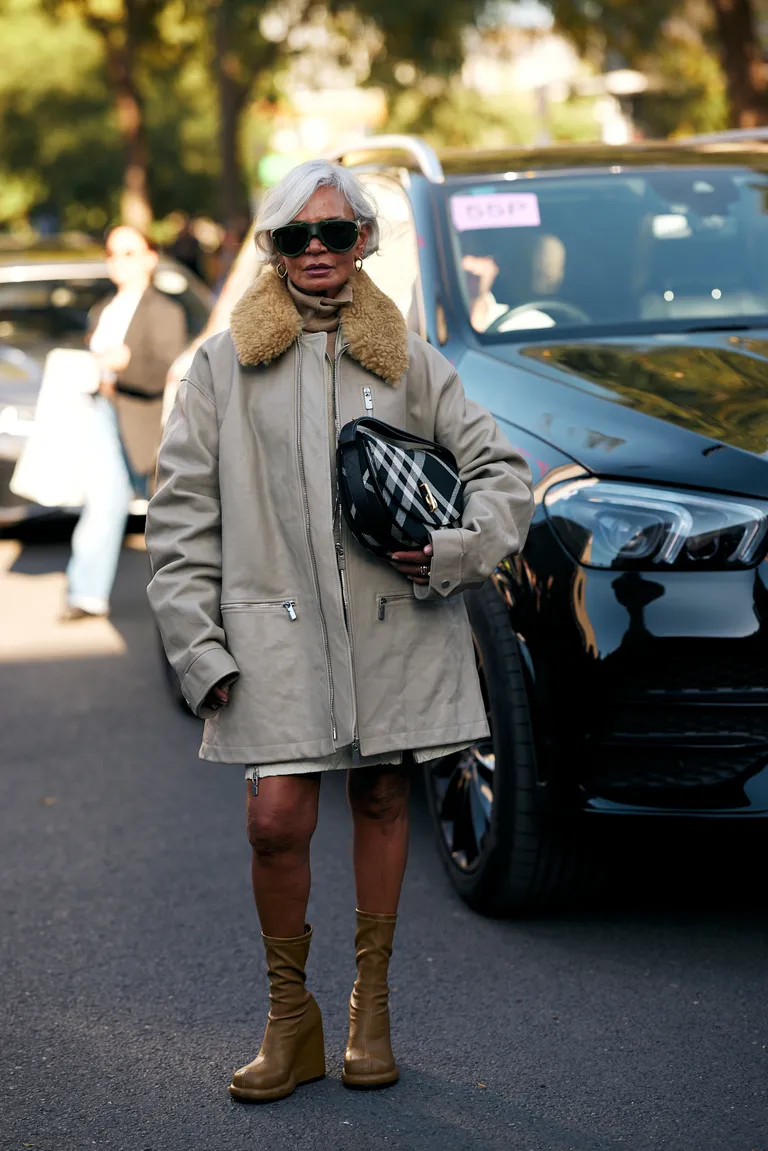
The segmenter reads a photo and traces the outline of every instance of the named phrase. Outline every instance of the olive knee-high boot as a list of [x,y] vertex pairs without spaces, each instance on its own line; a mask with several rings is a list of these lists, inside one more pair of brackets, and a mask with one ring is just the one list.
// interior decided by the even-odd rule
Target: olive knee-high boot
[[262,936],[266,952],[270,992],[270,1010],[261,1048],[255,1060],[235,1072],[228,1091],[236,1098],[247,1101],[270,1101],[282,1098],[292,1093],[298,1085],[323,1077],[325,1073],[324,1043],[321,1013],[315,1000],[305,987],[305,970],[312,932],[308,924],[306,933],[299,937],[285,939]]
[[372,1088],[388,1086],[398,1081],[399,1073],[391,1050],[387,976],[397,916],[369,914],[358,910],[355,943],[358,974],[350,999],[349,1010],[350,1026],[342,1076],[343,1083],[349,1087]]

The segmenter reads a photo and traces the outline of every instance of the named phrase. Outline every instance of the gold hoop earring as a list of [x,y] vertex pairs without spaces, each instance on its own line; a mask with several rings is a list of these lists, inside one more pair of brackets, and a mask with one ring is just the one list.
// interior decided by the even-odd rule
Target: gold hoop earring
[[362,270],[363,266],[363,261],[361,257],[357,257],[355,260],[355,267],[358,272]]
[[285,264],[278,264],[276,267],[276,271],[279,277],[285,279],[287,276],[287,268]]

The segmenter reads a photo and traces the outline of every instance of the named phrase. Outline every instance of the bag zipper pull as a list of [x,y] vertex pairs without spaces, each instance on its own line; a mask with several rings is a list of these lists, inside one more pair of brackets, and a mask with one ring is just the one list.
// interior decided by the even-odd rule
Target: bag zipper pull
[[366,386],[363,389],[364,404],[367,411],[373,411],[374,406],[372,392],[371,388]]
[[385,619],[386,603],[387,602],[386,597],[380,595],[378,602],[378,617],[379,621],[383,621]]
[[291,600],[285,600],[282,605],[287,612],[290,620],[292,621],[296,621],[298,617],[295,608],[295,601]]

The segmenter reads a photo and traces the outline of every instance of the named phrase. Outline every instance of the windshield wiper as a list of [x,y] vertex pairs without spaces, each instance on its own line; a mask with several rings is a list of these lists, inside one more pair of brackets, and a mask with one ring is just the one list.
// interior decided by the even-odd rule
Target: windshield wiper
[[768,327],[768,321],[763,321],[758,324],[753,324],[741,322],[737,323],[726,323],[698,324],[682,329],[683,333],[721,332],[740,331],[745,331]]

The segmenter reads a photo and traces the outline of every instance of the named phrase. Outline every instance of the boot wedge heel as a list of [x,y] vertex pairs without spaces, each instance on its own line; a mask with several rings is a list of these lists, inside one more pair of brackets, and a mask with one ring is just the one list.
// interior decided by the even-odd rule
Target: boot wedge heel
[[297,1086],[316,1081],[325,1077],[325,1066],[324,1037],[321,1023],[317,1029],[308,1035],[300,1051],[297,1055],[294,1071]]
[[228,1091],[235,1099],[246,1102],[268,1102],[281,1099],[291,1094],[299,1085],[323,1078],[325,1074],[324,1040],[321,1013],[317,1003],[305,987],[305,969],[311,935],[310,928],[304,936],[290,939],[264,938],[270,985],[270,1011],[260,1051],[255,1060],[234,1072]]
[[[261,1056],[247,1067],[240,1068],[229,1085],[229,1094],[245,1103],[272,1103],[277,1099],[284,1099],[305,1083],[312,1083],[325,1077],[326,1071],[325,1042],[319,1010],[312,999],[312,1004],[318,1016],[310,1031],[304,1036],[287,1068],[287,1077],[281,1082],[258,1087],[259,1073],[266,1073],[264,1077],[272,1077],[266,1061]],[[249,1077],[256,1082],[248,1082]],[[237,1077],[242,1082],[236,1083]]]
[[356,953],[358,973],[349,1003],[349,1034],[345,1053],[342,1080],[345,1087],[359,1089],[378,1089],[394,1085],[399,1080],[399,1072],[391,1049],[387,977],[389,960],[391,956],[396,916],[370,914],[357,910]]
[[288,1078],[284,1083],[262,1088],[253,1086],[230,1084],[229,1091],[234,1098],[246,1102],[270,1102],[285,1098],[292,1094],[297,1087],[323,1079],[325,1075],[325,1065],[324,1042],[322,1024],[319,1020],[317,1025],[306,1037],[298,1050]]

